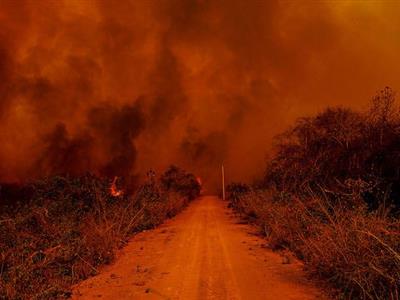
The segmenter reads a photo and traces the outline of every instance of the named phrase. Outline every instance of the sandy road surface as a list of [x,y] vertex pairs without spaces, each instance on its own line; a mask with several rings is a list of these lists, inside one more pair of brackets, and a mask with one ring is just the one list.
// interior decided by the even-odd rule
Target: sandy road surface
[[121,252],[115,264],[105,267],[99,275],[83,282],[74,289],[74,299],[242,299],[319,299],[323,298],[317,289],[305,279],[300,263],[296,262],[285,264],[281,256],[264,248],[265,241],[254,234],[254,230],[251,226],[240,224],[223,202],[215,197],[202,197],[194,202],[174,219],[169,220],[157,229],[143,232],[135,236]]

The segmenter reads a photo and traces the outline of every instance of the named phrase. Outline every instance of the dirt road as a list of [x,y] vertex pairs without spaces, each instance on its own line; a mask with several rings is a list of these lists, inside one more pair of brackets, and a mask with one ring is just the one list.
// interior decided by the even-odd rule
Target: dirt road
[[299,262],[294,261],[290,262],[285,258],[265,248],[265,240],[255,235],[255,230],[251,226],[240,224],[223,202],[215,197],[204,197],[194,201],[185,211],[156,229],[137,234],[121,252],[115,264],[104,268],[99,275],[83,282],[74,288],[74,299],[185,299],[319,299],[323,298],[319,291],[306,280]]

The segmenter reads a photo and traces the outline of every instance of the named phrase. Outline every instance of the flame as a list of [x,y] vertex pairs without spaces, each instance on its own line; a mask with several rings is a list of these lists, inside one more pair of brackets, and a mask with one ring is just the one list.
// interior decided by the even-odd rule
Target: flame
[[203,194],[203,190],[204,192],[203,188],[202,181],[201,177],[197,176],[196,179],[196,180],[200,187],[200,194]]
[[116,182],[118,178],[119,177],[115,176],[110,188],[110,192],[112,196],[117,197],[122,196],[124,192],[122,190],[118,190],[116,184]]
[[196,177],[196,180],[200,186],[201,188],[202,184],[202,181],[200,177]]

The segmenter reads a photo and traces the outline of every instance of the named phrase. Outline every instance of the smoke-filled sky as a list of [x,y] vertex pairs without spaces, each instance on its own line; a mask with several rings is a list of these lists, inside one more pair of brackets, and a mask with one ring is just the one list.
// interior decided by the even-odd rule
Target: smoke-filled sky
[[216,1],[196,0],[118,1],[64,0],[0,1],[0,181],[22,180],[61,172],[76,174],[87,171],[110,176],[142,173],[151,168],[160,170],[172,162],[200,174],[208,183],[218,177],[220,163],[224,160],[228,179],[249,180],[261,172],[274,135],[282,131],[299,116],[312,114],[329,105],[344,105],[363,109],[376,91],[387,85],[400,90],[400,2],[396,1]]

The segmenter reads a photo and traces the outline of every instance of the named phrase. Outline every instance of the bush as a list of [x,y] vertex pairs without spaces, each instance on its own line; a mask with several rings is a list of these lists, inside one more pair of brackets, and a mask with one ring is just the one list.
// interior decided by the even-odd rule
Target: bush
[[186,172],[183,170],[175,166],[170,166],[165,173],[161,175],[160,181],[163,189],[167,191],[172,191],[176,192],[182,196],[192,200],[199,196],[201,190],[201,186],[194,175]]
[[250,188],[251,187],[246,184],[240,183],[231,183],[227,186],[226,190],[227,192],[227,197],[229,200],[229,207],[236,209],[234,210],[239,210],[241,206],[239,202],[241,198],[245,195],[250,192]]
[[395,93],[389,88],[385,88],[373,98],[370,109],[366,112],[362,113],[343,108],[329,108],[314,117],[302,118],[298,120],[295,126],[277,138],[276,152],[272,160],[268,164],[264,178],[264,187],[274,187],[279,191],[288,192],[298,195],[310,192],[319,193],[322,189],[332,201],[339,200],[343,202],[347,201],[349,206],[358,205],[360,199],[368,204],[371,209],[375,209],[384,202],[400,209],[400,121],[399,110],[395,103]]

